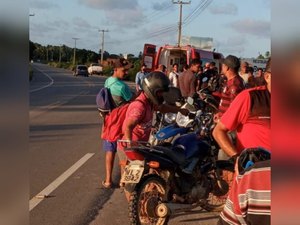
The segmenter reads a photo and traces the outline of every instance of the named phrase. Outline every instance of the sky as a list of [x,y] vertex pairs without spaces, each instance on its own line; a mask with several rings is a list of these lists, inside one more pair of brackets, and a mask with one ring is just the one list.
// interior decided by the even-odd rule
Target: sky
[[[131,54],[138,55],[146,42],[160,46],[167,44],[176,45],[178,38],[179,4],[172,4],[179,0],[52,0],[29,0],[29,12],[35,16],[29,16],[29,36],[31,41],[44,45],[66,45],[70,47],[75,47],[74,37],[79,39],[75,42],[77,48],[90,50],[98,52],[101,47],[103,33],[98,30],[108,30],[104,34],[104,49],[111,54]],[[244,58],[257,57],[260,53],[264,55],[266,51],[271,51],[271,0],[191,0],[189,4],[183,4],[182,17],[183,22],[182,31],[182,36],[209,37],[213,39],[213,48],[225,55],[232,54]],[[183,3],[189,0],[182,0]]]

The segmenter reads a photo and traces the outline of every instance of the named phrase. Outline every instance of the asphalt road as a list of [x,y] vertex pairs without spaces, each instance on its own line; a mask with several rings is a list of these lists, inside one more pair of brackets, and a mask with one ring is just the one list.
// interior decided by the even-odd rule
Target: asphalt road
[[[101,122],[96,109],[95,96],[104,83],[105,78],[96,75],[88,77],[74,77],[69,70],[57,69],[41,64],[33,64],[34,77],[30,84],[30,141],[29,146],[30,152],[29,156],[30,160],[30,225],[106,225],[129,224],[127,213],[127,205],[124,194],[117,188],[109,190],[102,189],[100,183],[104,176],[104,153],[101,149],[100,132]],[[216,224],[218,213],[208,213],[196,208],[192,213],[183,213],[171,219],[169,224],[184,224],[191,225],[198,224],[209,225]],[[119,178],[119,172],[116,159],[115,166],[114,181],[117,185]]]

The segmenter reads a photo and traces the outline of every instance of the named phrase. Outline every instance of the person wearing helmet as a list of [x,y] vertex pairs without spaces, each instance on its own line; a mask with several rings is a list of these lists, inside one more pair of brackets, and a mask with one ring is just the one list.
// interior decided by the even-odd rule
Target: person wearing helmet
[[245,149],[240,155],[237,161],[236,167],[236,171],[238,175],[234,181],[224,208],[220,215],[217,225],[242,224],[253,224],[268,225],[270,224],[271,206],[271,168],[270,164],[271,154],[266,150],[262,148],[254,148],[250,149]]
[[[135,101],[130,104],[127,110],[124,122],[122,128],[123,137],[120,139],[128,141],[148,141],[150,135],[152,124],[153,112],[156,110],[162,112],[162,113],[171,112],[175,113],[180,112],[185,115],[188,115],[189,111],[186,109],[182,109],[172,105],[164,104],[164,93],[168,92],[170,83],[169,78],[162,72],[158,71],[154,71],[146,75],[142,83],[142,90],[140,94]],[[120,143],[118,146],[118,154],[122,171],[122,166],[125,166],[127,159],[125,154]]]
[[146,75],[142,83],[142,91],[140,95],[136,98],[137,101],[132,102],[128,108],[122,129],[124,135],[123,139],[134,141],[148,141],[151,130],[153,111],[157,110],[163,113],[168,112],[172,112],[176,113],[179,111],[187,116],[188,110],[179,108],[175,106],[164,104],[164,94],[169,91],[170,82],[167,76],[163,73],[158,71],[154,71]]

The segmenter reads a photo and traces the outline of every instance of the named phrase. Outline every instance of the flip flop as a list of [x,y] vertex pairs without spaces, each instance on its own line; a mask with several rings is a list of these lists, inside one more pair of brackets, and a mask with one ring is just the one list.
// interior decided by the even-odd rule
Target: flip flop
[[101,183],[103,188],[107,189],[111,189],[112,188],[112,184],[106,184],[105,181],[101,181],[103,182]]

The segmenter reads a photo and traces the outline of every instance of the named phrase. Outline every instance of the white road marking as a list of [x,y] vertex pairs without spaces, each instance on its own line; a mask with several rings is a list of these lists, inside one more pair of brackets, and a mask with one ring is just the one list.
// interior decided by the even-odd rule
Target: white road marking
[[41,90],[50,86],[53,85],[54,81],[48,74],[44,72],[39,69],[35,68],[36,69],[40,72],[46,76],[50,79],[50,83],[44,86],[31,90],[29,91],[32,92],[33,92]]
[[85,155],[67,170],[50,184],[43,190],[34,197],[29,201],[29,211],[30,211],[34,208],[45,198],[67,179],[69,177],[78,169],[89,159],[96,153],[88,153]]

